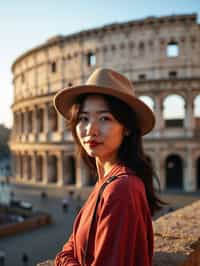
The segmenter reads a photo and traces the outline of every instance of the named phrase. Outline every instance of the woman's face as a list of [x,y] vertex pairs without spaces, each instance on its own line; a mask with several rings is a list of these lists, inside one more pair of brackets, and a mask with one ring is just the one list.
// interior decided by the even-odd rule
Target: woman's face
[[118,160],[118,150],[122,142],[124,135],[125,130],[123,125],[118,122],[111,113],[104,98],[98,95],[91,95],[86,98],[81,109],[78,117],[78,121],[76,125],[76,133],[80,143],[88,155],[97,159],[101,161]]

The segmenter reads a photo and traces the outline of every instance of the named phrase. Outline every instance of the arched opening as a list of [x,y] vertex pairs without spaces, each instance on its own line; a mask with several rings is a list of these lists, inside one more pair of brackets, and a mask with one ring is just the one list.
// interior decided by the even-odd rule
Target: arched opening
[[200,157],[199,157],[196,162],[196,178],[197,190],[200,190]]
[[57,113],[52,105],[49,109],[49,123],[50,131],[53,131],[54,132],[58,130],[58,117]]
[[38,130],[39,132],[43,132],[44,130],[44,110],[40,108],[40,109],[37,110],[37,116],[38,126]]
[[69,174],[70,172],[69,177],[69,183],[67,184],[71,184],[75,185],[76,181],[76,171],[75,160],[73,156],[69,156],[68,161],[69,159]]
[[33,129],[33,113],[34,112],[30,111],[28,113],[28,133],[31,133]]
[[198,135],[200,131],[200,95],[199,95],[195,97],[194,102],[194,121],[195,119],[194,124],[195,131]]
[[138,98],[143,101],[153,112],[154,109],[154,103],[153,99],[149,96],[145,95],[141,96]]
[[139,54],[141,56],[143,56],[145,51],[145,47],[144,42],[140,42],[138,46]]
[[166,184],[166,188],[168,189],[172,189],[179,190],[183,188],[183,165],[181,157],[178,155],[174,154],[168,156],[165,162],[165,168]]
[[43,176],[43,158],[40,154],[39,156],[37,156],[36,160],[37,164],[36,173],[36,181],[40,182],[41,180],[42,182]]
[[19,169],[20,179],[23,179],[23,155],[19,155]]
[[24,134],[24,121],[25,117],[24,113],[21,113],[21,134]]
[[163,115],[164,113],[165,126],[169,128],[178,127],[182,127],[184,126],[185,110],[185,101],[183,97],[179,95],[174,94],[166,97],[163,104],[164,108]]
[[49,182],[54,183],[56,183],[58,178],[58,174],[57,172],[58,166],[57,168],[58,161],[57,157],[54,155],[50,156],[49,159],[48,165],[49,171]]
[[31,158],[32,157],[28,155],[27,158],[27,178],[30,180],[32,177],[31,173],[32,174],[31,168],[32,170],[31,164],[31,160],[32,162]]

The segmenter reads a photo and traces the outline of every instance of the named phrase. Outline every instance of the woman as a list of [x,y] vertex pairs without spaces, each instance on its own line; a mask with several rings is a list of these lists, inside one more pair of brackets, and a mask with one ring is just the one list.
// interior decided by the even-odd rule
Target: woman
[[[63,90],[57,93],[54,99],[54,104],[56,108],[67,120],[78,148],[78,153],[89,167],[92,173],[99,177],[93,190],[85,204],[80,211],[74,223],[72,234],[60,253],[55,257],[55,266],[76,266],[80,265],[105,266],[151,266],[153,253],[153,235],[151,215],[161,206],[162,202],[156,197],[153,185],[154,170],[145,157],[142,145],[142,136],[153,129],[155,122],[154,114],[143,102],[136,98],[132,84],[126,77],[110,69],[98,68],[89,78],[86,84]],[[106,184],[97,204],[96,203],[102,184]],[[95,205],[97,210],[94,215]]]

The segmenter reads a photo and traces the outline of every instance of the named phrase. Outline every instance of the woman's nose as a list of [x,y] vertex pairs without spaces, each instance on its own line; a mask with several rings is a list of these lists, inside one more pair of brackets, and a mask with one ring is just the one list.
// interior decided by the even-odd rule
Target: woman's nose
[[87,126],[87,134],[90,135],[97,135],[99,130],[98,127],[98,123],[96,121],[93,120],[89,121],[89,122]]

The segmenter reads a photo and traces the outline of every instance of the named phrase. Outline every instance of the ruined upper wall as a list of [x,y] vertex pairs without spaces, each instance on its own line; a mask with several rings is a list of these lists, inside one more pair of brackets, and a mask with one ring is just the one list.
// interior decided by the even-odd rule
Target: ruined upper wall
[[[200,47],[198,44],[200,41],[200,28],[195,14],[190,15],[161,17],[150,17],[143,20],[132,21],[124,23],[117,23],[90,30],[83,31],[78,33],[67,36],[57,36],[50,39],[45,43],[29,51],[18,58],[14,63],[12,67],[14,78],[15,102],[28,98],[52,93],[58,90],[64,86],[75,85],[83,82],[93,70],[97,66],[111,67],[127,75],[131,80],[136,81],[143,77],[148,80],[152,80],[169,79],[169,73],[177,72],[178,78],[187,79],[196,78],[200,78]],[[178,48],[178,56],[173,57],[167,56],[167,49],[169,44],[175,44]],[[93,65],[88,64],[88,56],[91,54],[95,56],[96,63]],[[56,71],[52,72],[52,64],[56,64]]]

